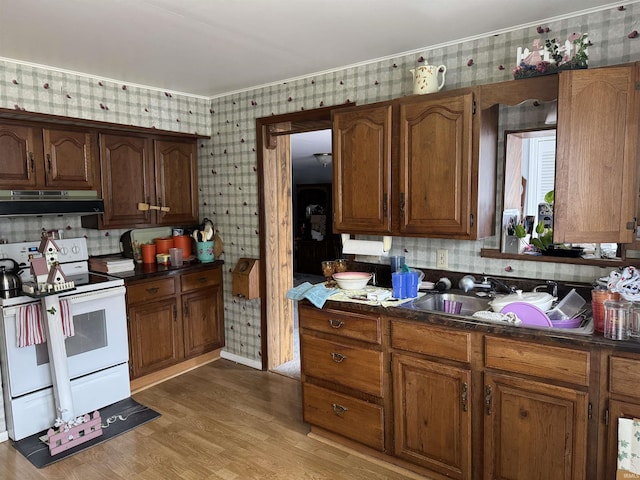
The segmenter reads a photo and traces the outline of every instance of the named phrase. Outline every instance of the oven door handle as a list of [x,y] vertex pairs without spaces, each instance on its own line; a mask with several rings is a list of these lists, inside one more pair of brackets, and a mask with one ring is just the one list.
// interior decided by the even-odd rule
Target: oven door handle
[[119,286],[102,290],[83,293],[67,296],[69,297],[61,297],[64,299],[68,300],[71,304],[80,303],[87,300],[94,300],[102,298],[108,298],[108,297],[125,295],[127,289],[123,286]]

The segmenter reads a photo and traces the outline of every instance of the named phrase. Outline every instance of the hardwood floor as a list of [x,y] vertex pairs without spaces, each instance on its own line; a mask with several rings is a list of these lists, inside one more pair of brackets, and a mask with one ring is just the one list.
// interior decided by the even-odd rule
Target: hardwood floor
[[83,479],[147,479],[151,480],[174,479],[200,480],[205,479],[244,480],[261,479],[295,480],[322,479],[404,480],[417,477],[411,474],[405,475],[359,456],[307,437],[308,426],[302,422],[300,384],[297,380],[273,373],[259,371],[225,360],[218,360],[133,395],[134,399],[160,412],[161,417],[132,431],[42,469],[37,469],[13,448],[10,441],[0,444],[0,479]]

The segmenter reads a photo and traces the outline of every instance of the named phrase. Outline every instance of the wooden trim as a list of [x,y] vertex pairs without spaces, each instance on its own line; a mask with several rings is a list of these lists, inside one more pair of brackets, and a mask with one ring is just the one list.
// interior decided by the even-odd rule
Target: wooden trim
[[132,394],[136,393],[192,370],[206,364],[219,359],[222,348],[215,350],[193,358],[184,361],[180,363],[166,368],[135,379],[130,382],[130,388]]
[[33,112],[26,112],[4,108],[0,108],[0,121],[4,122],[9,121],[39,123],[41,127],[56,125],[73,126],[102,131],[125,133],[136,133],[149,136],[162,137],[172,137],[176,139],[207,139],[212,138],[207,135],[186,133],[159,129],[92,120]]
[[484,258],[505,259],[540,262],[598,266],[613,269],[624,266],[632,265],[640,268],[640,258],[630,258],[617,260],[595,259],[588,259],[539,255],[516,254],[502,253],[499,249],[481,248],[480,252],[480,256]]
[[481,85],[478,87],[480,92],[479,99],[479,108],[483,110],[498,104],[504,104],[514,106],[522,103],[527,100],[550,101],[557,100],[558,96],[558,75],[545,75],[526,79],[512,80],[496,83]]
[[259,207],[260,257],[263,266],[260,270],[261,296],[261,354],[263,370],[270,369],[292,358],[292,331],[293,315],[291,301],[286,299],[286,292],[292,285],[293,269],[291,175],[289,134],[314,130],[304,127],[309,126],[329,125],[332,110],[353,106],[353,102],[342,105],[264,117],[256,119],[256,128]]

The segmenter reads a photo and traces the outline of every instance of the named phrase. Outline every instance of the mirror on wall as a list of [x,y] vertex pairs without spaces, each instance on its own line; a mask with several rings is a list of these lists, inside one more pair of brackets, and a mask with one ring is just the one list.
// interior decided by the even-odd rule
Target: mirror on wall
[[554,189],[555,171],[556,127],[542,129],[510,131],[505,131],[505,155],[502,236],[502,253],[523,253],[524,248],[529,242],[537,224],[541,221],[549,230],[553,225],[553,209],[549,199]]

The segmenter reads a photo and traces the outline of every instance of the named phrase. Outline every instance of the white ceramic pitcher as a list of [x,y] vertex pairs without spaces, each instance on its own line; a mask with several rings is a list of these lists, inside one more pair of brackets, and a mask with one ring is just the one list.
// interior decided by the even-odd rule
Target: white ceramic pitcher
[[[409,71],[413,74],[414,82],[413,94],[420,94],[433,93],[441,90],[445,82],[446,67],[443,65],[438,66],[428,65],[425,61],[425,64]],[[438,85],[438,72],[442,72],[442,80]]]

